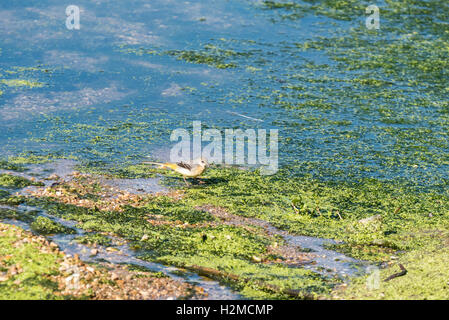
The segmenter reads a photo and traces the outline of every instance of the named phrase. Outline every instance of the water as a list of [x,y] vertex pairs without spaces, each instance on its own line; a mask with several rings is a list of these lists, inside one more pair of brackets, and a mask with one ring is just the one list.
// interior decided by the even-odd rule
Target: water
[[286,243],[286,245],[294,250],[310,251],[309,258],[311,263],[307,263],[302,267],[313,271],[326,277],[336,277],[340,279],[347,280],[352,276],[357,276],[363,274],[365,269],[371,265],[369,263],[349,257],[333,250],[326,249],[327,246],[337,244],[337,241],[330,239],[326,239],[308,236],[294,235],[288,233],[275,227],[268,222],[263,220],[252,218],[244,218],[227,214],[227,219],[225,223],[237,226],[248,225],[254,225],[262,228],[271,236],[281,236]]
[[[412,3],[398,4],[379,2],[382,13],[380,31],[367,30],[365,26],[364,1],[355,1],[351,6],[328,1],[295,1],[297,8],[271,8],[262,1],[217,0],[204,2],[172,1],[79,1],[81,30],[68,30],[65,25],[65,4],[55,0],[31,1],[5,2],[0,5],[0,91],[0,150],[4,156],[30,152],[58,157],[73,156],[83,163],[103,168],[121,166],[140,161],[147,155],[161,160],[168,158],[171,131],[177,128],[191,128],[192,120],[201,120],[205,127],[226,128],[278,128],[280,132],[280,164],[295,174],[311,174],[321,179],[352,180],[367,177],[392,181],[403,180],[410,184],[440,191],[447,188],[448,119],[447,114],[447,23],[449,9],[446,2],[435,0],[425,2],[427,9]],[[212,62],[195,63],[192,52],[213,57]],[[13,79],[27,80],[39,86],[10,86]],[[234,68],[221,69],[216,66],[230,63]]]

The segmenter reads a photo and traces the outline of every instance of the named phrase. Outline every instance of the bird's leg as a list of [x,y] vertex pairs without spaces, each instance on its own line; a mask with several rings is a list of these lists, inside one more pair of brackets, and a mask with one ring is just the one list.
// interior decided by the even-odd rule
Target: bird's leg
[[189,185],[184,175],[183,177],[184,181],[187,187],[189,187]]

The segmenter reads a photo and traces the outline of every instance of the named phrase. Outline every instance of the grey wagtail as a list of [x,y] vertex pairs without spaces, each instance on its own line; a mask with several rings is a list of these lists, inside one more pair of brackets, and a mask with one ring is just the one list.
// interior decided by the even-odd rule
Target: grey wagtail
[[198,158],[200,159],[195,160],[191,163],[180,162],[176,163],[172,163],[166,162],[168,163],[148,162],[143,162],[144,164],[148,164],[157,165],[161,169],[171,169],[176,172],[181,174],[187,186],[189,186],[188,181],[187,183],[186,177],[196,178],[202,174],[205,170],[209,163],[203,158]]

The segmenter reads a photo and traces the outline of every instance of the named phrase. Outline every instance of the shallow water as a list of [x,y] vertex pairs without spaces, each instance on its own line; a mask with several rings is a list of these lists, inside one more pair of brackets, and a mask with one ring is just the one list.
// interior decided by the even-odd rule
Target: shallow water
[[304,264],[303,268],[311,270],[326,277],[332,276],[346,281],[352,276],[358,276],[364,274],[366,269],[371,265],[367,262],[355,259],[333,250],[326,249],[327,246],[339,243],[342,243],[331,239],[326,239],[308,236],[296,235],[290,234],[273,226],[268,222],[262,220],[251,218],[243,218],[244,223],[240,220],[234,224],[237,225],[253,224],[263,228],[271,236],[276,235],[280,236],[284,239],[288,246],[295,248],[295,250],[310,251],[310,258],[312,263]]
[[[65,4],[55,0],[6,2],[0,5],[0,125],[0,147],[2,155],[15,155],[28,152],[57,157],[74,156],[81,162],[104,169],[114,168],[141,161],[146,155],[160,160],[168,158],[171,131],[177,128],[191,128],[192,120],[201,120],[205,127],[226,128],[280,128],[280,164],[295,174],[311,174],[322,179],[351,180],[367,177],[393,181],[403,180],[412,185],[443,191],[447,189],[448,115],[448,69],[447,56],[449,7],[446,1],[430,0],[421,5],[413,1],[395,2],[378,2],[381,12],[380,31],[366,30],[365,1],[351,1],[351,6],[339,1],[293,1],[297,6],[286,7],[266,5],[273,2],[256,1],[218,0],[201,2],[136,0],[124,2],[79,0],[81,30],[68,30],[65,26]],[[12,85],[8,80],[29,80],[27,85]],[[221,69],[220,64],[233,67]]]

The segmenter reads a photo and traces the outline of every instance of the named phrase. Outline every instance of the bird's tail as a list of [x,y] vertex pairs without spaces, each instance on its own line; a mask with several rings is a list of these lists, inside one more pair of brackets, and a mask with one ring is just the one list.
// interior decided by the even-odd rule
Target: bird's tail
[[176,164],[172,163],[166,163],[150,162],[143,162],[143,164],[146,164],[157,165],[159,169],[164,169],[169,168],[174,170],[177,166]]

